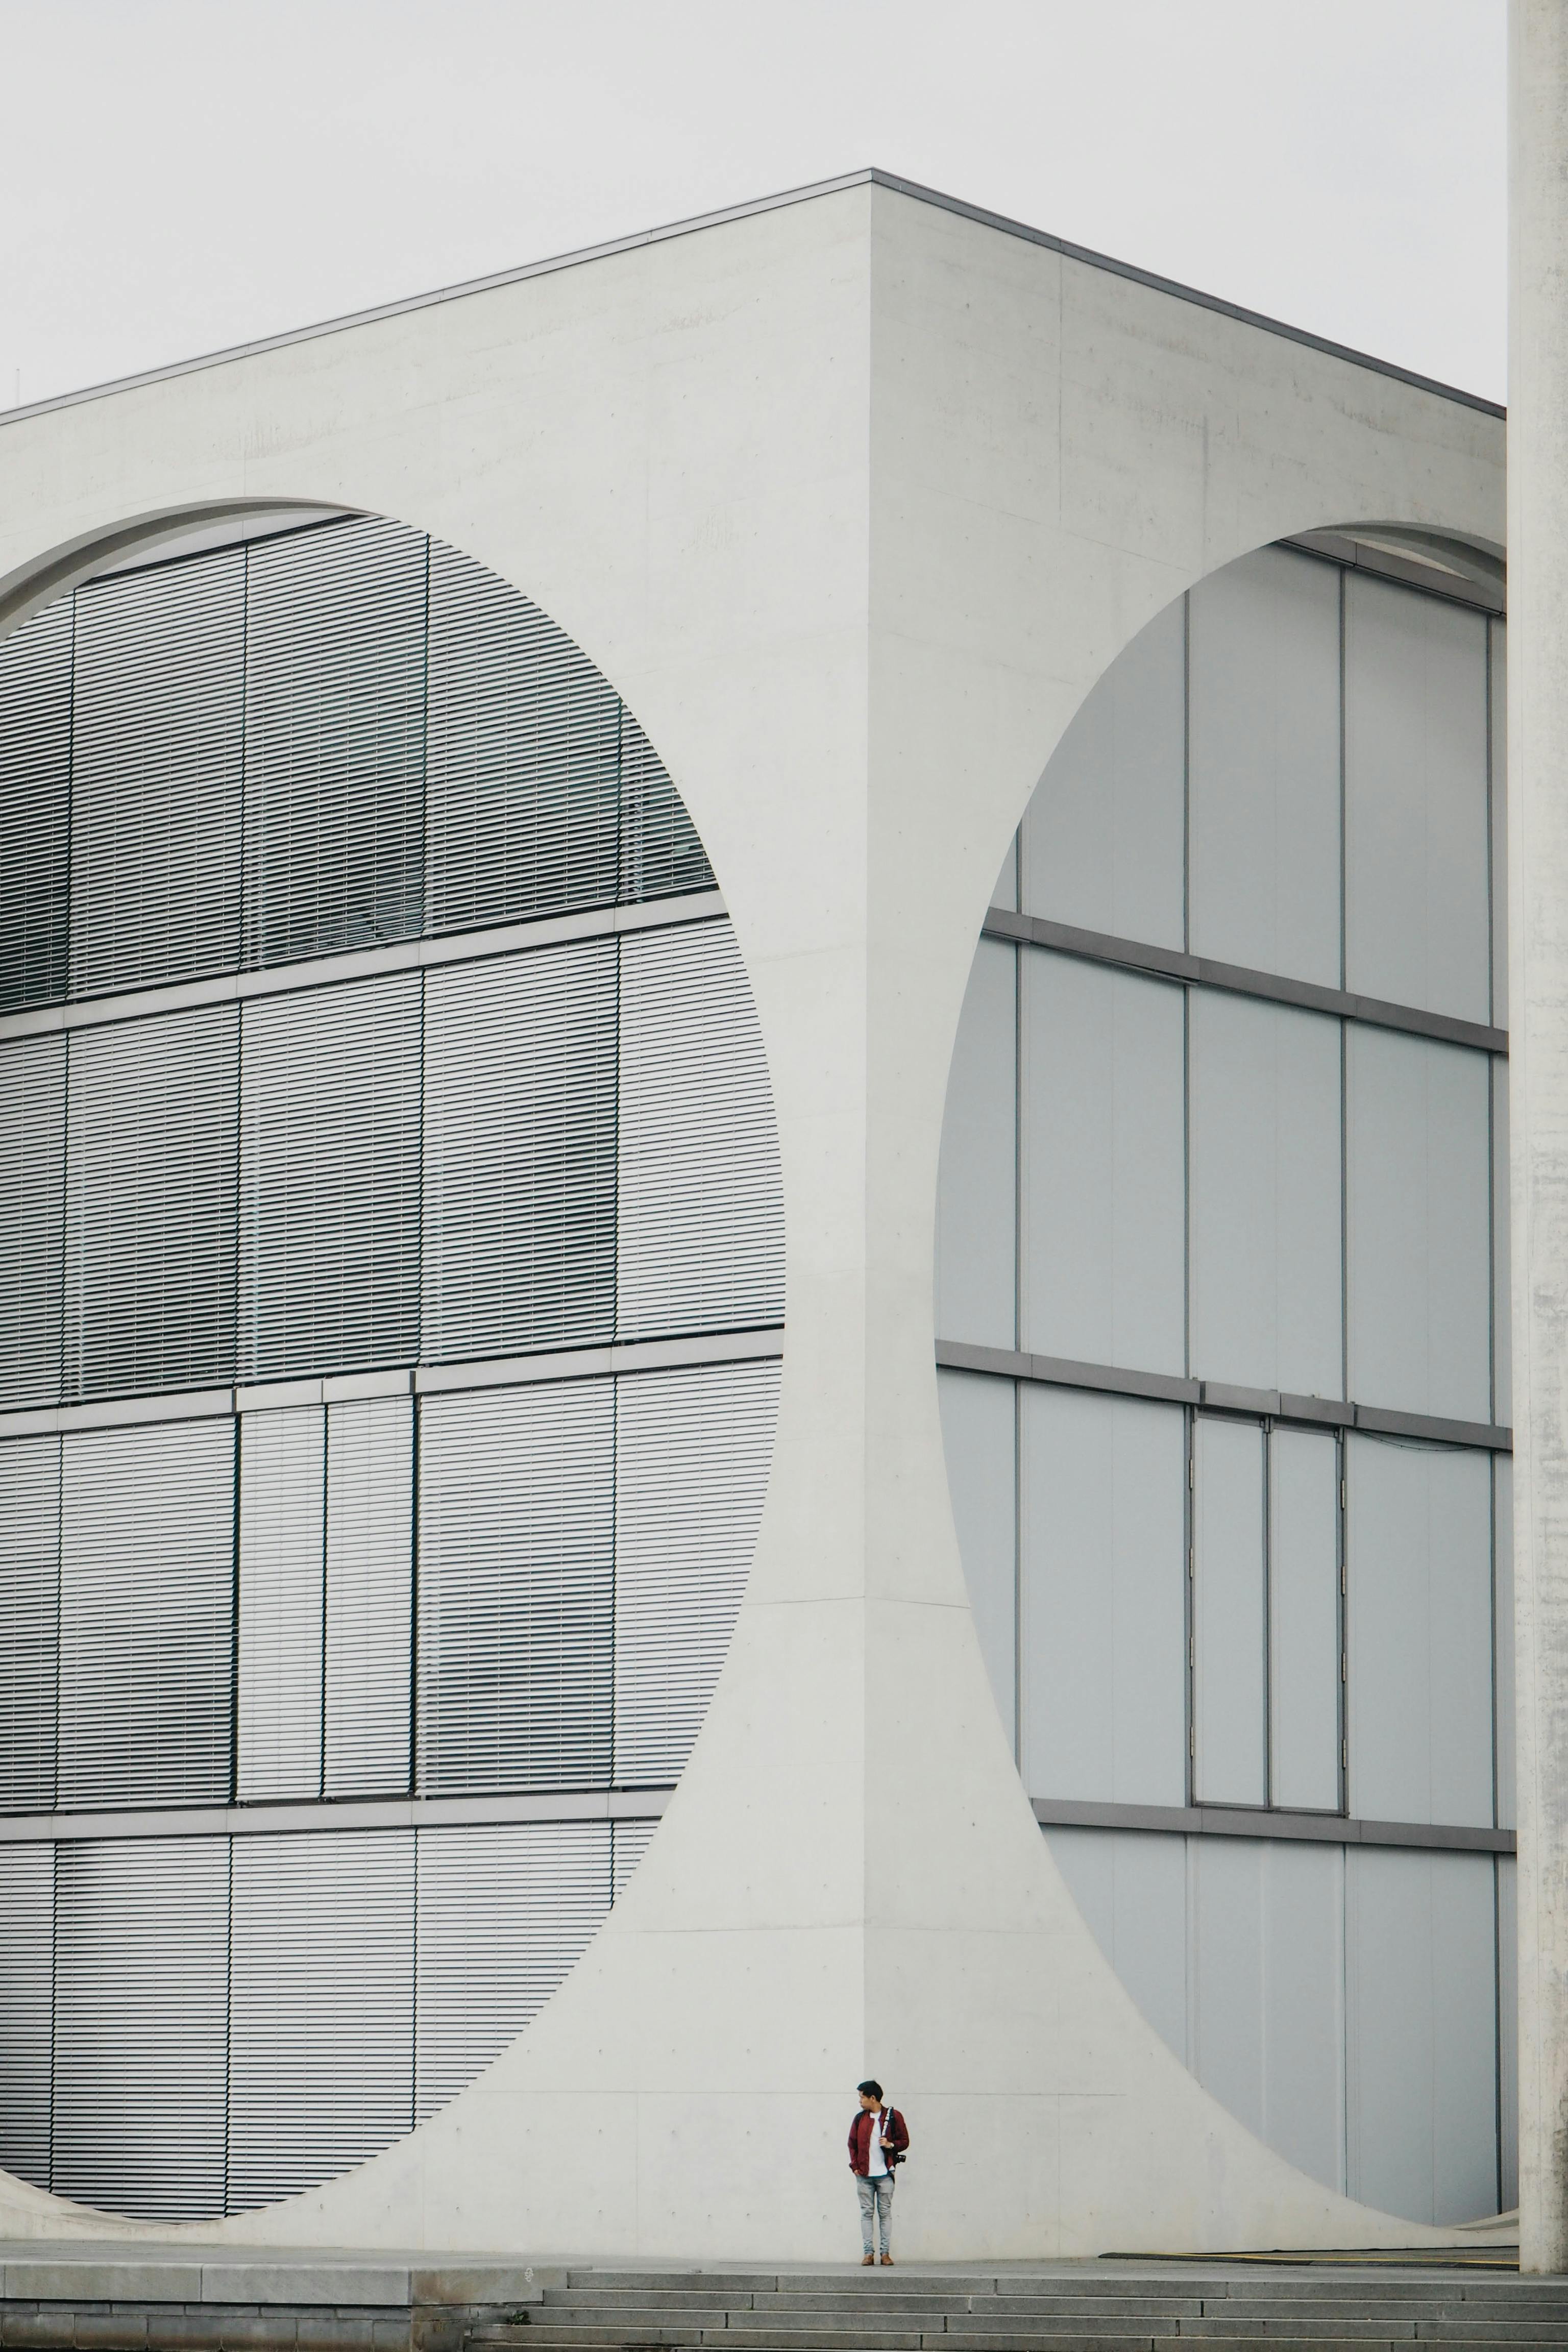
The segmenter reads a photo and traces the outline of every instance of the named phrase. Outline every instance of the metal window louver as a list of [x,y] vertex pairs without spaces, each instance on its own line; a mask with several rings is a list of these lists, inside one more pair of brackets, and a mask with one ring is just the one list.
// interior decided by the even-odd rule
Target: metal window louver
[[71,1433],[62,1441],[58,1801],[66,1808],[226,1801],[230,1790],[234,1514],[234,1423],[217,1419]]
[[414,1832],[405,1831],[259,1835],[234,1839],[228,2127],[228,2210],[238,2212],[308,2189],[374,2154],[411,2126],[413,2105],[415,1886]]
[[245,778],[245,949],[247,963],[266,965],[416,935],[421,928],[427,541],[420,535],[382,520],[354,520],[256,544],[248,551]]
[[49,2187],[54,1916],[54,1847],[48,1843],[29,1843],[0,1847],[0,2168],[44,2189]]
[[413,1406],[406,1397],[334,1403],[328,1411],[323,1794],[329,1797],[405,1793],[410,1779],[410,1667],[412,1603]]
[[695,826],[668,772],[637,721],[623,704],[620,770],[620,865],[618,895],[623,901],[647,901],[714,887],[714,877]]
[[239,1270],[240,1370],[247,1378],[412,1362],[418,1344],[420,980],[411,973],[247,1003],[242,1023]]
[[617,1900],[646,1852],[658,1825],[657,1820],[617,1820],[613,1824],[612,1867],[612,1900]]
[[235,1345],[235,1200],[238,1015],[230,1004],[74,1032],[69,1043],[64,1335],[64,1392],[70,1399],[205,1386],[233,1378]]
[[57,1848],[51,2185],[56,2193],[132,2217],[174,2221],[209,2218],[223,2211],[229,1841],[220,1837],[83,1841]]
[[430,973],[426,983],[424,1160],[423,1352],[426,1360],[476,1358],[553,1344],[578,1344],[613,1337],[615,1310],[616,965],[615,941],[600,940]]
[[419,1757],[421,1792],[434,1794],[605,1785],[611,1762],[613,1383],[598,1379],[426,1400],[422,1405],[419,1491]]
[[0,1045],[0,1402],[9,1406],[55,1402],[60,1391],[66,1077],[66,1040],[56,1034],[21,1038]]
[[712,922],[625,939],[622,943],[619,1112],[617,1328],[623,1338],[763,1326],[782,1321],[784,1310],[783,1213],[777,1139],[762,1039],[744,972],[728,922]]
[[616,893],[617,776],[620,706],[613,689],[587,657],[538,607],[473,561],[437,540],[430,548],[429,733],[427,824],[428,929],[444,931],[615,901]]
[[229,970],[237,962],[245,557],[236,549],[100,582],[76,593],[70,877],[70,982],[77,995]]
[[679,1778],[701,1724],[727,1651],[754,1549],[770,1464],[779,1385],[778,1363],[759,1361],[627,1376],[617,1382],[616,1461],[615,1782],[619,1787],[667,1784]]
[[0,862],[0,1009],[54,1002],[66,994],[68,971],[68,889],[73,601],[68,595],[0,641],[0,837],[5,845]]
[[247,1412],[240,1418],[237,1743],[237,1788],[240,1801],[316,1798],[321,1789],[324,1525],[324,1414],[319,1406]]
[[420,1829],[417,1840],[417,2040],[416,2119],[422,2122],[488,2065],[533,2018],[581,1954],[608,1910],[610,1891],[610,1826],[605,1822]]
[[55,1435],[37,1435],[0,1444],[0,1810],[18,1811],[50,1809],[55,1798],[59,1580],[60,1441]]

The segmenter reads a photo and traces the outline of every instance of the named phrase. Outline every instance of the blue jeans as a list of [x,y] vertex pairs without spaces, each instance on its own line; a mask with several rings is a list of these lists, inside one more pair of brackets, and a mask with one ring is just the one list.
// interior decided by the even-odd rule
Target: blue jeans
[[890,2225],[895,2177],[889,2172],[877,2179],[857,2176],[855,2181],[860,2211],[864,2254],[873,2254],[873,2210],[879,2219],[881,2254],[886,2255],[890,2252]]

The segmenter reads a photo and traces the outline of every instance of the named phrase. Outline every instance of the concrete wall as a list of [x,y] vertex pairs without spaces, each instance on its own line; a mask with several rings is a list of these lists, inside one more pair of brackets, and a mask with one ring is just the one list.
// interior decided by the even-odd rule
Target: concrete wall
[[[1501,540],[1501,430],[1494,418],[909,196],[867,184],[7,425],[0,434],[0,583],[23,602],[60,548],[172,508],[259,498],[317,499],[396,515],[453,540],[538,599],[626,692],[684,793],[733,912],[769,1049],[784,1167],[789,1329],[775,1467],[752,1585],[706,1728],[648,1855],[595,1945],[536,2025],[451,2108],[358,2173],[284,2206],[191,2231],[224,2241],[814,2259],[854,2250],[843,2141],[855,2079],[873,2068],[908,2112],[918,2147],[899,2195],[900,2251],[910,2257],[1436,2240],[1342,2200],[1295,2172],[1207,2097],[1132,2007],[1073,1905],[1026,1803],[973,1634],[947,1497],[932,1356],[932,1228],[946,1071],[976,933],[1003,852],[1046,759],[1088,687],[1150,614],[1203,573],[1282,533],[1373,517]],[[14,2184],[0,2200],[0,2231],[104,2236],[105,2223]]]

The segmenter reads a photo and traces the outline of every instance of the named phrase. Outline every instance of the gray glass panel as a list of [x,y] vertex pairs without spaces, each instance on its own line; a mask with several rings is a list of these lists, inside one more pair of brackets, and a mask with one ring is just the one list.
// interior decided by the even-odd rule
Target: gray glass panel
[[1179,599],[1145,625],[1094,687],[1062,739],[1031,799],[1022,826],[1022,905],[1029,914],[1179,949],[1184,941],[1184,602]]
[[426,1360],[475,1358],[556,1343],[611,1338],[615,1322],[616,1136],[616,946],[602,940],[432,972],[426,979],[425,1034],[423,1350]]
[[1496,1056],[1491,1061],[1491,1124],[1493,1364],[1493,1421],[1500,1426],[1510,1427],[1512,1409],[1510,1121],[1510,1081],[1508,1062]]
[[1490,768],[1492,855],[1492,1023],[1506,1029],[1509,1018],[1508,883],[1507,867],[1508,820],[1506,727],[1506,625],[1495,618],[1490,624]]
[[625,704],[621,705],[619,896],[623,900],[646,901],[711,887],[715,879],[695,826],[663,763]]
[[615,1640],[615,1785],[660,1785],[679,1779],[708,1709],[728,1648],[752,1559],[771,1462],[779,1387],[779,1364],[763,1361],[643,1374],[617,1381],[616,1407]]
[[413,1617],[412,1561],[414,1473],[412,1400],[396,1397],[332,1404],[327,1417],[325,1679],[323,1790],[327,1796],[403,1793],[409,1786],[411,1727],[410,1671]]
[[1014,1382],[942,1369],[937,1378],[948,1482],[959,1546],[975,1628],[1009,1746],[1016,1753],[1016,1627],[1017,1599],[1016,1398]]
[[321,1794],[324,1423],[321,1407],[246,1413],[240,1420],[239,1605],[237,1724],[237,1793],[240,1800],[310,1799]]
[[1016,1240],[1017,950],[983,939],[971,969],[949,1078],[942,1137],[937,1213],[936,1271],[937,1329],[942,1337],[1011,1349],[1016,1343]]
[[68,950],[68,875],[73,604],[68,595],[0,640],[0,835],[6,845],[0,866],[0,1009],[56,1001],[66,994]]
[[51,1808],[55,1795],[58,1640],[60,1472],[59,1439],[41,1434],[0,1444],[0,1811]]
[[49,2187],[54,1914],[54,1847],[47,1843],[0,1846],[0,1916],[5,1927],[0,1937],[0,2168],[46,2189]]
[[1190,618],[1190,945],[1198,955],[1333,986],[1341,984],[1340,576],[1335,566],[1270,547],[1227,566],[1192,590]]
[[1498,2186],[1494,1874],[1492,1857],[1368,1848],[1347,1853],[1348,2190],[1352,2197],[1411,2221],[1446,2225],[1496,2212]]
[[230,1004],[73,1033],[69,1046],[63,1378],[68,1399],[203,1387],[232,1379],[235,1357],[235,1254],[238,1014]]
[[1275,1426],[1268,1437],[1271,1803],[1287,1808],[1336,1811],[1340,1803],[1340,1698],[1339,1453],[1333,1437]]
[[1348,1439],[1346,1550],[1350,1807],[1352,1814],[1377,1820],[1489,1825],[1492,1819],[1491,1497],[1489,1455],[1356,1436]]
[[1194,1428],[1194,1788],[1199,1801],[1260,1806],[1266,1801],[1265,1580],[1264,1444],[1258,1424],[1197,1418]]
[[60,1391],[67,1053],[65,1037],[58,1034],[16,1039],[0,1046],[0,1402],[9,1406],[55,1402]]
[[230,969],[237,961],[245,557],[240,550],[228,551],[95,583],[77,593],[71,804],[70,925],[72,991],[77,993],[116,990]]
[[1495,1755],[1496,1822],[1502,1828],[1517,1827],[1517,1772],[1515,1617],[1513,1538],[1512,1466],[1510,1458],[1496,1454],[1492,1461],[1493,1495]]
[[57,2194],[134,2218],[166,2221],[211,2218],[223,2212],[229,1842],[219,1836],[65,1843],[57,1849],[52,2188]]
[[608,1912],[611,1883],[610,1823],[582,1822],[421,1829],[417,1840],[417,2061],[415,2120],[422,2121],[466,2085],[526,2027],[568,1972]]
[[1089,1927],[1126,1990],[1146,2020],[1180,2059],[1187,2059],[1188,2011],[1185,1842],[1178,1836],[1053,1828],[1046,1832],[1050,1851]]
[[71,1434],[63,1441],[58,1801],[67,1808],[226,1801],[230,1790],[234,1535],[234,1423],[218,1419]]
[[239,1260],[240,1371],[245,1378],[410,1362],[417,1354],[419,1311],[420,981],[414,973],[247,1003],[242,1028]]
[[426,1400],[421,1406],[418,1757],[421,1791],[426,1794],[606,1785],[610,1777],[613,1665],[613,1396],[609,1380],[586,1380]]
[[1347,1029],[1349,1391],[1361,1403],[1480,1422],[1490,1416],[1490,1209],[1488,1058],[1479,1053],[1352,1024]]
[[1193,1370],[1204,1378],[1301,1394],[1337,1397],[1342,1393],[1341,1192],[1341,1040],[1338,1022],[1200,989],[1190,998],[1191,1341]]
[[1021,1501],[1022,1771],[1030,1796],[1173,1804],[1185,1801],[1186,1767],[1184,1595],[1186,1459],[1184,1415],[1180,1409],[1069,1391],[1025,1386],[1020,1393]]
[[1020,1340],[1028,1350],[1097,1363],[1180,1374],[1184,1368],[1184,1197],[1183,992],[1068,958],[1031,950],[1021,959],[1022,1087]]
[[393,522],[358,520],[259,543],[249,550],[245,764],[245,949],[247,963],[268,964],[418,934],[422,920],[426,572],[426,539]]
[[1519,2201],[1518,2058],[1518,1962],[1517,1864],[1511,1856],[1496,1857],[1498,1920],[1499,2023],[1499,2209],[1504,2212],[1516,2209]]
[[623,1338],[777,1324],[784,1316],[784,1234],[778,1143],[762,1038],[743,967],[729,923],[709,922],[622,940],[620,1019],[617,1330]]
[[309,2188],[361,2162],[410,2129],[413,2119],[415,1927],[415,1835],[411,1830],[244,1836],[234,1843],[228,2126],[228,2210],[241,2211]]
[[580,649],[529,599],[458,551],[434,540],[430,545],[429,752],[426,835],[428,928],[444,931],[614,901],[616,896],[620,704],[611,687]]
[[1458,604],[1358,573],[1346,577],[1345,791],[1346,794],[1346,986],[1364,994],[1480,1022],[1488,1020],[1490,1002],[1488,832],[1488,660],[1486,616]]

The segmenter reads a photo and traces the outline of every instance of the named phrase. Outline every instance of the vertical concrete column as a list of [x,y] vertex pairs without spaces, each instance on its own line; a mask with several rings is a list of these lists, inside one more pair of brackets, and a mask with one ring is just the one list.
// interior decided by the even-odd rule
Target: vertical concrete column
[[1520,2178],[1522,2268],[1536,2273],[1568,2269],[1568,8],[1562,0],[1510,0],[1510,346],[1509,446],[1510,624],[1509,737],[1512,1205],[1518,1726]]

